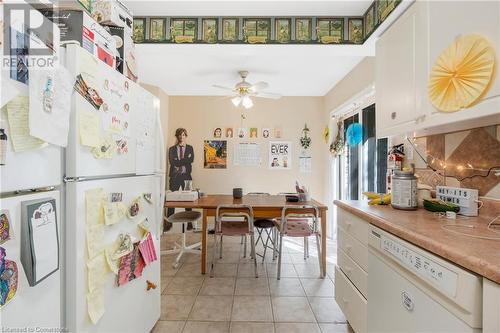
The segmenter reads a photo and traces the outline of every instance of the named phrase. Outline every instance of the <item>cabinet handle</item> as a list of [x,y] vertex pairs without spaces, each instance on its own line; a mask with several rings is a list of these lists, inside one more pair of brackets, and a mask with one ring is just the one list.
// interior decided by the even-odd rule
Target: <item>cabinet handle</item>
[[349,228],[353,225],[352,224],[351,222],[347,222],[346,224],[346,228],[349,229],[351,229]]
[[391,114],[391,118],[392,120],[396,119],[397,113],[396,112],[392,112]]

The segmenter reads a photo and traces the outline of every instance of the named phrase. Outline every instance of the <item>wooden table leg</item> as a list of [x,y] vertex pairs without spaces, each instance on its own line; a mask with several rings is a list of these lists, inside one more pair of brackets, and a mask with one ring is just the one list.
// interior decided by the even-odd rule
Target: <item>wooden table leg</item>
[[327,223],[326,210],[321,210],[321,254],[322,256],[321,261],[323,274],[322,278],[326,276],[326,255],[327,257],[326,250],[326,239],[327,231],[326,233]]
[[201,273],[204,274],[206,273],[207,261],[207,210],[205,209],[203,211],[202,226],[202,230],[201,251]]

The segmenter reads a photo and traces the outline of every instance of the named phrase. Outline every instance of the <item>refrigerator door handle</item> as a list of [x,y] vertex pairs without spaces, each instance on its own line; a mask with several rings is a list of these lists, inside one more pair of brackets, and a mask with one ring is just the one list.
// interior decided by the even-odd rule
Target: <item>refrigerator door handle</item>
[[63,179],[64,183],[78,182],[86,180],[86,178],[84,177],[66,177],[66,175]]
[[163,131],[161,123],[160,110],[157,110],[157,127],[160,145],[160,170],[158,170],[158,172],[164,174],[166,170],[166,153],[164,140]]

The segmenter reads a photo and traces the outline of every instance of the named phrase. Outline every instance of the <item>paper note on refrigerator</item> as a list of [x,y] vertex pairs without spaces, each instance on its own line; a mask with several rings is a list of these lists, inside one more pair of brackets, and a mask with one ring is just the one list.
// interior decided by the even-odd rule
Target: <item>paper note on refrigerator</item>
[[100,119],[98,114],[93,112],[89,112],[84,110],[79,110],[79,121],[80,141],[81,145],[92,147],[96,147],[99,146],[100,140]]
[[104,230],[105,226],[103,225],[86,225],[86,238],[88,253],[88,258],[93,258],[99,254],[103,249]]
[[85,191],[86,209],[86,224],[87,226],[91,225],[95,225],[104,224],[104,220],[103,203],[106,199],[106,194],[102,188],[95,189]]
[[152,262],[156,261],[157,260],[157,256],[155,247],[151,232],[148,232],[144,238],[139,244],[139,249],[146,265],[148,265]]
[[71,105],[71,95],[73,82],[69,73],[64,67],[60,66],[56,69],[50,70],[30,70],[29,99],[29,121],[30,135],[46,141],[52,144],[64,147],[67,146]]
[[101,251],[101,253],[95,257],[87,261],[87,266],[88,290],[91,292],[101,288],[105,281],[107,271],[108,273],[108,268],[105,257],[104,251]]
[[29,128],[29,98],[26,96],[18,96],[13,99],[6,105],[10,132],[9,133],[13,146],[14,151],[18,152],[21,151],[40,148],[48,145],[43,141],[30,135]]
[[103,290],[98,289],[92,292],[87,293],[87,303],[88,313],[91,320],[93,324],[97,323],[103,315],[105,311]]
[[118,250],[119,244],[120,243],[115,242],[114,243],[108,246],[105,250],[106,261],[110,270],[111,270],[115,275],[118,274],[120,263],[120,258],[116,258],[114,257],[114,253]]
[[104,217],[105,223],[106,225],[110,225],[114,224],[118,222],[124,217],[125,217],[127,209],[123,202],[105,202],[104,205]]

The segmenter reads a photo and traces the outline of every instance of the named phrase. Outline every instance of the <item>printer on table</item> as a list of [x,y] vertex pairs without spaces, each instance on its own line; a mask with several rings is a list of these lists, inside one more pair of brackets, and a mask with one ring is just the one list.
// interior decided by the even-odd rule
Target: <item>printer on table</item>
[[194,201],[198,199],[199,197],[199,193],[200,192],[192,190],[194,191],[166,191],[165,200],[168,201]]

